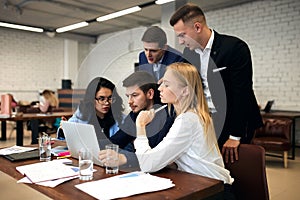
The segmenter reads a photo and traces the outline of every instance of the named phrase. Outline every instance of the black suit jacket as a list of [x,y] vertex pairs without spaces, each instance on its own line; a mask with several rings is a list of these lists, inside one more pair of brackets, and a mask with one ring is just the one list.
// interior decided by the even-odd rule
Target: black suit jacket
[[[219,145],[222,146],[231,135],[241,137],[241,143],[249,143],[253,136],[254,130],[262,125],[262,120],[257,102],[253,91],[251,54],[247,44],[243,41],[235,37],[218,34],[216,31],[210,55],[207,77],[208,81],[209,89],[211,93],[213,102],[217,110],[217,114],[213,115],[213,119],[216,131],[220,131],[221,133],[218,139]],[[196,66],[199,71],[200,67],[200,55],[186,48],[185,47],[184,54],[185,58],[191,63]]]

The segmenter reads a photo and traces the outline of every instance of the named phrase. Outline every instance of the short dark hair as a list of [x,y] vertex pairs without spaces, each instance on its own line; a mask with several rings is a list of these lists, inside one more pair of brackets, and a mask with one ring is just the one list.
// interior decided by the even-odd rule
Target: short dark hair
[[145,94],[150,88],[155,88],[156,83],[155,79],[150,73],[143,71],[137,71],[128,76],[123,82],[123,87],[129,87],[137,85]]
[[205,16],[203,11],[202,11],[200,7],[195,4],[189,3],[187,3],[175,11],[175,12],[172,16],[169,21],[170,25],[173,26],[180,20],[181,20],[185,23],[186,22],[188,22],[194,18],[200,16],[202,16],[204,19],[205,21]]
[[137,85],[143,92],[145,94],[151,89],[155,90],[154,91],[154,104],[159,104],[161,103],[159,95],[158,86],[154,77],[149,73],[145,71],[136,71],[123,80],[123,87],[129,87]]
[[148,28],[144,33],[141,40],[144,42],[148,42],[150,43],[155,42],[153,43],[158,43],[160,48],[163,48],[167,43],[167,38],[166,34],[160,27],[156,26],[152,26]]

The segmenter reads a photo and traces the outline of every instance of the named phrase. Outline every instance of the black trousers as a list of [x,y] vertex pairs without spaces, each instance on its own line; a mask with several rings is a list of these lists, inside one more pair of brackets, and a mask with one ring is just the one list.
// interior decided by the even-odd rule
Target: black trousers
[[232,185],[228,184],[224,184],[224,188],[223,199],[226,200],[236,200],[236,198],[234,192],[234,187]]

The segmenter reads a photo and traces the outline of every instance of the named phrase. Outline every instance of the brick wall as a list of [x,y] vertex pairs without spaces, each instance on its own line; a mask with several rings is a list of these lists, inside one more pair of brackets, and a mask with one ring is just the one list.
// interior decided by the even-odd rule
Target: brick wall
[[43,35],[24,31],[18,31],[4,28],[0,28],[0,56],[1,60],[0,65],[1,72],[0,85],[0,93],[11,92],[17,100],[27,100],[29,101],[36,100],[38,96],[38,90],[42,90],[47,88],[55,90],[60,87],[63,70],[63,39],[49,38]]

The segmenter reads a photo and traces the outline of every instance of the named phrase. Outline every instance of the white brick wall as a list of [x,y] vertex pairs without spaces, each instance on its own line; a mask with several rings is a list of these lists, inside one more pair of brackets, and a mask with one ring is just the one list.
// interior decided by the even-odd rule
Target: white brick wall
[[13,94],[17,100],[25,100],[30,101],[37,100],[38,95],[37,94],[38,90],[42,90],[47,88],[55,90],[60,87],[61,83],[63,68],[63,39],[48,38],[44,35],[22,31],[17,31],[4,28],[0,28],[0,56],[1,60],[0,65],[1,72],[0,85],[0,94],[8,92]]

